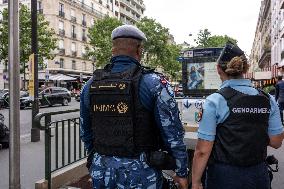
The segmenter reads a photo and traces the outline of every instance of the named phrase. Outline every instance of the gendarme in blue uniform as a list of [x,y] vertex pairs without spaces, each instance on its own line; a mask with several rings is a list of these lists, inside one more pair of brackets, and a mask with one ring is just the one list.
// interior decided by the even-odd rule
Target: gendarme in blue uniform
[[[202,119],[199,125],[198,134],[198,138],[209,141],[214,141],[216,133],[216,128],[219,123],[223,123],[229,115],[229,108],[226,101],[223,96],[217,93],[213,93],[212,95],[208,96],[204,104],[203,109],[203,114]],[[269,123],[268,132],[269,136],[273,136],[281,134],[283,131],[283,127],[280,121],[280,115],[278,107],[276,102],[274,98],[270,95],[270,100],[271,110],[269,118]],[[227,80],[222,83],[221,88],[230,87],[245,94],[252,95],[257,95],[258,91],[254,88],[249,80],[243,79],[230,79],[232,80]]]
[[[162,137],[166,147],[176,160],[177,168],[176,172],[179,177],[187,177],[187,160],[186,147],[183,141],[184,135],[184,130],[180,121],[178,107],[173,97],[173,93],[171,88],[167,82],[161,82],[161,78],[156,74],[152,73],[153,74],[145,74],[141,80],[139,87],[139,94],[140,100],[143,106],[154,114],[156,122],[161,132]],[[99,188],[105,185],[109,188],[161,188],[162,182],[162,176],[160,171],[150,168],[145,161],[145,153],[140,154],[140,159],[135,159],[112,157],[101,155],[96,153],[94,156],[92,165],[90,169],[90,173],[93,179],[93,184],[95,188]],[[93,139],[90,120],[90,103],[89,88],[93,80],[91,78],[84,87],[81,94],[80,105],[81,137],[88,152],[92,151],[93,145]],[[114,65],[111,71],[114,72],[120,72],[130,68],[132,66],[140,63],[136,60],[127,56],[116,56],[111,59],[111,63]]]
[[[217,162],[209,162],[206,174],[206,187],[222,189],[226,189],[229,185],[232,189],[247,188],[269,188],[269,178],[267,168],[264,162],[259,163],[255,165],[241,166],[221,161],[221,162],[215,161]],[[229,108],[225,99],[220,93],[215,93],[207,97],[203,107],[204,109],[202,119],[199,126],[198,134],[198,138],[209,141],[215,141],[214,145],[219,147],[223,147],[220,143],[220,139],[216,137],[216,141],[215,142],[216,131],[218,126],[221,125],[227,121],[230,114]],[[268,135],[271,136],[279,135],[284,131],[281,123],[279,110],[274,98],[269,95],[270,109],[268,124]],[[244,94],[251,95],[255,95],[259,94],[259,91],[252,87],[251,81],[244,79],[231,79],[223,82],[221,88],[229,87]],[[227,145],[230,145],[230,139],[228,139]],[[253,144],[261,141],[251,141]],[[237,160],[229,159],[229,161],[235,162]],[[226,125],[226,127],[235,126],[236,125]],[[213,153],[216,152],[213,146]],[[232,146],[237,144],[232,142]],[[252,158],[256,154],[251,154]],[[252,137],[251,140],[255,140]],[[242,151],[238,152],[242,154]],[[228,156],[222,156],[226,158]],[[225,130],[223,126],[223,131]]]

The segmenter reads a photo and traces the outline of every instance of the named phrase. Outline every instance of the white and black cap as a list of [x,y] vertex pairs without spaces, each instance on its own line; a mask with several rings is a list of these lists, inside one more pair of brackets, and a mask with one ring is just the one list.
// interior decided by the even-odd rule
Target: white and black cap
[[123,25],[116,28],[112,31],[111,39],[114,40],[118,38],[131,38],[136,39],[142,41],[147,41],[147,39],[144,33],[136,27],[132,25]]

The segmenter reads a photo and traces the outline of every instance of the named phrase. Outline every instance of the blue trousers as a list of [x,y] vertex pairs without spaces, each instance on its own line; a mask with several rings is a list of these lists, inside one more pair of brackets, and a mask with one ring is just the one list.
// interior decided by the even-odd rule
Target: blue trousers
[[205,189],[270,189],[270,181],[267,166],[266,168],[265,162],[254,166],[246,167],[241,167],[224,164],[219,163],[215,163],[208,166],[207,171],[206,178]]
[[93,188],[96,189],[161,189],[163,181],[162,179],[162,175],[161,171],[156,170],[148,166],[144,160],[144,158],[138,159],[133,159],[121,158],[102,156],[95,154],[89,171],[92,178]]

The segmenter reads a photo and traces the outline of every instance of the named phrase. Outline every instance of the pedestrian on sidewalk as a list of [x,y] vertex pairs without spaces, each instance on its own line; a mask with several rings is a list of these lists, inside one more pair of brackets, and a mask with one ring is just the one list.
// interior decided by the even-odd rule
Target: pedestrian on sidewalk
[[175,180],[179,185],[181,189],[188,189],[187,176],[187,158],[186,147],[183,141],[184,135],[184,130],[181,122],[179,118],[179,113],[172,89],[164,76],[156,73],[151,69],[143,67],[140,62],[143,51],[143,42],[147,40],[145,34],[136,27],[129,25],[122,25],[113,30],[111,38],[113,43],[112,52],[112,57],[109,64],[103,69],[94,71],[94,75],[85,85],[82,92],[80,102],[81,137],[84,142],[89,155],[88,161],[90,166],[89,171],[92,178],[94,188],[149,188],[153,189],[162,187],[162,169],[174,169],[176,173]]
[[280,113],[274,98],[260,90],[253,88],[251,81],[243,78],[249,67],[247,59],[241,49],[232,43],[227,43],[218,60],[217,71],[222,81],[221,89],[207,97],[203,109],[203,114],[199,125],[198,134],[198,140],[193,160],[193,164],[192,181],[193,185],[192,189],[199,189],[203,188],[201,181],[202,174],[206,169],[206,174],[205,189],[239,189],[243,188],[248,189],[270,189],[270,182],[265,160],[267,153],[267,145],[277,149],[281,146],[283,138],[283,127],[280,121]]
[[284,102],[284,85],[283,76],[281,75],[280,74],[277,78],[277,83],[275,87],[275,99],[278,103],[279,108],[280,112],[281,122],[283,125],[283,118]]

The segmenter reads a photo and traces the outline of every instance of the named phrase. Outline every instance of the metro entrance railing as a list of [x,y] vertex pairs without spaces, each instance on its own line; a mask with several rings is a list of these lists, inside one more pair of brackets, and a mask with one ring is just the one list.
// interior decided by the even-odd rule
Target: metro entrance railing
[[[87,156],[87,153],[80,138],[80,121],[79,115],[73,116],[69,118],[63,118],[69,116],[62,116],[72,113],[79,113],[79,109],[75,109],[71,110],[61,111],[45,113],[40,113],[36,115],[35,119],[36,127],[45,132],[45,179],[48,183],[48,189],[52,189],[52,173],[57,171],[83,159]],[[61,115],[61,119],[56,120],[52,120],[52,116],[56,116]]]

